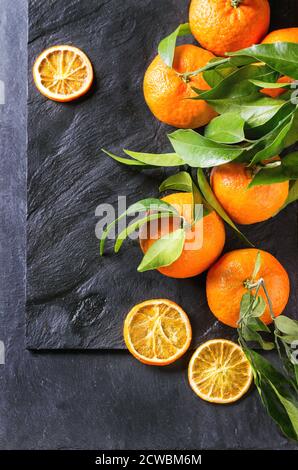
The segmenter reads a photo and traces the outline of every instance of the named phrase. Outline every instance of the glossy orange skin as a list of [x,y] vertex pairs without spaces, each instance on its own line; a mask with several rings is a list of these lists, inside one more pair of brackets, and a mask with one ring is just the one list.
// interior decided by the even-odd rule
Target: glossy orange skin
[[[278,42],[287,42],[298,43],[298,30],[297,26],[292,28],[287,28],[273,31],[266,36],[262,42],[264,44],[268,44]],[[276,98],[288,90],[282,89],[262,89],[261,92],[273,98]],[[295,81],[288,76],[283,76],[276,82],[281,83],[289,83]]]
[[298,41],[298,27],[294,27],[292,28],[287,28],[276,30],[271,32],[263,39],[262,43],[264,44],[268,43],[283,42],[288,42],[297,43]]
[[212,53],[193,45],[183,45],[176,47],[173,68],[167,66],[158,55],[149,66],[145,74],[143,86],[144,97],[151,111],[157,119],[169,125],[179,128],[197,128],[206,125],[212,118],[216,116],[216,112],[204,101],[197,100],[197,101],[187,99],[198,95],[191,89],[194,87],[203,90],[210,90],[209,86],[203,78],[202,74],[192,77],[187,84],[178,73],[192,72],[206,65],[214,56]]
[[[188,229],[187,233],[187,237],[182,254],[176,261],[169,266],[158,269],[159,272],[169,277],[176,278],[187,278],[197,276],[210,267],[220,255],[223,249],[225,242],[225,230],[224,225],[220,217],[213,211],[198,221],[192,229]],[[192,193],[175,193],[167,196],[162,199],[174,206],[187,222],[191,223],[192,217],[191,215]],[[179,228],[177,219],[170,223],[168,227],[163,227],[159,224],[150,224],[152,236],[148,239],[140,239],[141,249],[145,253],[154,242],[163,235]],[[201,235],[203,233],[203,240]]]
[[[290,283],[288,275],[283,267],[276,258],[269,253],[264,251],[251,248],[252,249],[241,249],[230,252],[221,257],[217,262],[209,271],[207,277],[206,290],[208,305],[213,314],[223,323],[229,326],[236,328],[239,317],[240,304],[242,297],[247,291],[243,284],[246,280],[250,280],[253,272],[258,251],[261,253],[261,267],[256,280],[263,278],[270,298],[272,303],[274,315],[277,316],[281,314],[286,306],[289,298],[290,290]],[[261,320],[268,325],[272,322],[268,305],[263,289],[260,289],[259,294],[265,299],[267,306]]]
[[270,6],[268,0],[242,0],[237,7],[233,7],[231,0],[192,0],[190,5],[189,18],[190,27],[193,34],[201,46],[211,51],[216,55],[223,56],[228,52],[232,52],[259,43],[268,31],[270,22]]
[[247,189],[249,184],[252,180],[252,176],[250,171],[243,163],[230,163],[213,168],[211,175],[211,185],[215,195],[232,220],[236,223],[246,225],[264,221],[275,215],[278,210],[282,207],[288,197],[289,189],[289,181],[284,182],[257,186]]

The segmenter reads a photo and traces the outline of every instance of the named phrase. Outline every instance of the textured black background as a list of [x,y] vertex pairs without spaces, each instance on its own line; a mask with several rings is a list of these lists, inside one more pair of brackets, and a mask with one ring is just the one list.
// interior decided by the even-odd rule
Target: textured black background
[[[151,449],[250,448],[267,448],[284,449],[295,447],[281,436],[261,406],[257,393],[254,389],[244,400],[232,406],[220,407],[205,403],[196,398],[187,385],[185,366],[188,358],[183,362],[167,369],[148,368],[140,364],[124,352],[55,352],[32,353],[25,349],[24,301],[25,297],[25,227],[26,187],[25,182],[26,162],[25,158],[26,142],[26,81],[27,15],[26,0],[0,0],[0,79],[5,81],[7,94],[5,107],[0,105],[0,202],[1,206],[0,243],[0,337],[6,344],[6,364],[0,368],[0,448],[71,449],[97,448],[101,449],[146,448]],[[287,1],[274,10],[273,23],[275,28],[282,22],[290,26],[298,25],[294,18],[296,2]],[[281,2],[275,0],[272,4],[277,5]],[[285,243],[283,238],[277,244]]]
[[[234,331],[217,322],[207,307],[205,295],[205,275],[189,280],[175,280],[164,277],[155,271],[140,274],[135,270],[142,257],[137,242],[126,242],[118,256],[111,251],[103,258],[99,257],[98,241],[95,236],[95,209],[98,204],[107,202],[116,205],[118,195],[127,196],[129,204],[145,197],[158,194],[158,184],[165,175],[164,171],[138,172],[119,165],[100,152],[101,146],[119,154],[122,148],[155,152],[172,151],[165,134],[172,129],[162,124],[153,117],[145,104],[142,91],[142,82],[145,69],[156,54],[158,42],[188,18],[188,1],[174,0],[150,0],[102,1],[98,0],[46,1],[30,0],[29,5],[29,72],[28,133],[28,190],[27,347],[38,349],[81,348],[92,349],[123,348],[122,327],[124,317],[134,304],[148,298],[170,298],[182,306],[190,316],[194,334],[194,345],[206,338],[233,335]],[[58,104],[42,97],[33,84],[31,70],[34,60],[42,50],[52,44],[71,43],[85,50],[94,64],[96,83],[90,95],[81,101],[70,104]],[[293,312],[297,302],[295,287],[295,271],[297,250],[296,211],[292,206],[271,220],[245,229],[250,239],[259,247],[269,251],[278,258],[291,274],[292,295],[287,312]],[[242,246],[235,238],[228,237],[225,250]]]

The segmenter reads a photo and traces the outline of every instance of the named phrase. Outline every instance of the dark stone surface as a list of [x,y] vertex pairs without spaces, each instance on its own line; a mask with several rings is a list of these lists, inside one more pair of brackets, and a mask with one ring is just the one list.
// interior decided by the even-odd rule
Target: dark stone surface
[[[164,176],[164,171],[142,172],[131,170],[119,165],[100,152],[101,146],[119,154],[122,148],[159,152],[172,150],[165,134],[171,129],[158,122],[150,113],[144,101],[142,87],[144,71],[156,52],[158,42],[178,24],[187,21],[187,8],[178,0],[138,0],[116,1],[81,0],[46,2],[31,0],[29,5],[29,78],[28,127],[28,234],[27,289],[27,347],[34,349],[64,349],[68,348],[99,349],[123,349],[122,326],[124,317],[134,304],[147,298],[170,298],[182,306],[190,315],[194,334],[194,344],[210,337],[233,335],[234,331],[219,324],[208,310],[205,295],[205,276],[188,280],[173,280],[154,272],[140,274],[135,270],[142,257],[137,242],[126,242],[117,257],[111,251],[103,258],[99,257],[98,241],[95,236],[95,209],[99,203],[117,203],[118,195],[127,196],[129,204],[150,195],[158,196],[158,184]],[[36,56],[46,47],[61,43],[71,43],[85,50],[94,64],[96,83],[90,95],[78,102],[62,105],[46,99],[38,93],[33,83],[31,69]],[[292,296],[287,311],[292,312],[296,304],[295,271],[297,248],[296,211],[294,206],[270,221],[244,230],[253,242],[276,256],[292,275]],[[225,249],[229,250],[242,245],[233,237],[229,237]],[[285,236],[284,227],[288,228]]]
[[[0,0],[0,80],[4,80],[7,92],[5,106],[0,105],[0,204],[1,208],[0,241],[0,339],[4,341],[6,349],[6,365],[0,365],[0,449],[175,449],[227,448],[242,449],[279,449],[298,448],[282,437],[262,407],[256,391],[252,390],[244,400],[232,406],[226,407],[213,406],[197,399],[187,385],[186,371],[187,357],[174,366],[166,369],[148,368],[137,362],[124,352],[85,351],[76,353],[69,351],[33,353],[25,349],[25,323],[24,319],[25,279],[25,211],[26,189],[25,179],[26,119],[26,38],[27,17],[26,0]],[[288,2],[284,2],[278,11],[287,12]],[[295,25],[293,15],[287,17],[288,25]],[[276,244],[288,243],[283,236]],[[277,16],[272,20],[278,24]],[[291,237],[288,230],[285,236]]]

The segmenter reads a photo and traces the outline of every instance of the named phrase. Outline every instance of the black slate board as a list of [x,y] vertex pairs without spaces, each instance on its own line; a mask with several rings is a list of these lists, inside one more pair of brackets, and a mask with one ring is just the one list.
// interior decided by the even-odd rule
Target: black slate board
[[[92,0],[66,0],[45,1],[29,0],[29,84],[28,115],[28,189],[26,345],[30,349],[123,349],[122,324],[125,315],[134,304],[147,298],[166,297],[176,301],[190,314],[194,335],[194,344],[210,337],[233,336],[234,332],[215,321],[206,304],[205,293],[205,275],[189,280],[172,280],[153,272],[139,275],[135,269],[141,257],[137,244],[132,242],[116,256],[111,253],[100,259],[95,230],[96,223],[95,210],[99,203],[109,202],[116,206],[118,195],[127,196],[130,203],[145,196],[156,195],[159,182],[164,178],[164,172],[141,173],[122,167],[101,154],[100,148],[104,147],[118,153],[122,147],[155,152],[170,150],[165,133],[170,129],[155,120],[144,103],[142,92],[142,80],[145,68],[154,56],[159,40],[187,19],[187,1],[175,0],[128,0],[124,2]],[[89,56],[94,66],[97,81],[88,96],[78,102],[63,105],[44,99],[34,87],[30,71],[35,58],[45,48],[58,43],[69,43],[82,48]],[[297,210],[293,205],[270,221],[245,229],[246,235],[262,249],[268,250],[278,258],[291,274],[292,295],[286,311],[294,316],[297,303]],[[280,17],[273,14],[273,28],[298,24],[296,2],[284,2],[282,12],[278,1],[272,1],[273,11],[284,13]],[[241,246],[237,239],[229,233],[225,251]]]

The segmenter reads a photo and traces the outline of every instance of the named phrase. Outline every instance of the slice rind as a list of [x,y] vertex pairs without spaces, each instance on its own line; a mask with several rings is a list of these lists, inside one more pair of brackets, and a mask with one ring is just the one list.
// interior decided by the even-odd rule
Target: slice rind
[[93,68],[91,62],[84,52],[74,46],[66,45],[57,45],[49,48],[43,51],[36,60],[33,67],[33,75],[34,81],[38,89],[43,95],[52,100],[60,102],[65,102],[72,101],[84,95],[91,87],[93,80]]
[[128,349],[134,357],[145,364],[161,366],[167,365],[175,361],[179,358],[186,352],[190,345],[192,337],[192,332],[190,323],[188,317],[181,307],[169,300],[165,299],[155,299],[146,301],[133,307],[127,316],[124,323],[124,339]]
[[251,367],[243,351],[239,345],[231,341],[220,339],[217,339],[208,341],[197,348],[190,361],[188,371],[188,375],[190,386],[197,395],[204,400],[213,403],[226,404],[234,402],[240,399],[248,390],[252,382],[253,376]]

